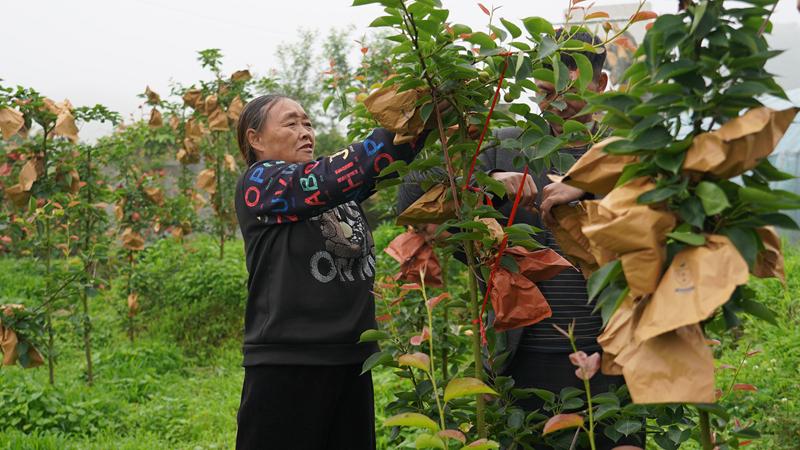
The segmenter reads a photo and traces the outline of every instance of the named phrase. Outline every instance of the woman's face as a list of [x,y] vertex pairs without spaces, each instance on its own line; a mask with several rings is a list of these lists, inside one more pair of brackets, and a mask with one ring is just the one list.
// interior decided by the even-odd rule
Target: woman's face
[[256,153],[257,160],[282,160],[289,163],[300,163],[312,161],[315,142],[315,133],[309,118],[300,104],[291,99],[283,98],[276,101],[268,111],[260,130],[248,129],[247,138]]

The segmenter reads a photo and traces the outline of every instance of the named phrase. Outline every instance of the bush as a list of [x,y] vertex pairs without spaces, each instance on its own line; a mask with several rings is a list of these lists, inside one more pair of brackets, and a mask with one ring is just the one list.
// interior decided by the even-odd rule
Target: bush
[[[137,265],[131,282],[134,291],[139,294],[140,315],[137,319],[142,326],[154,334],[164,336],[179,344],[189,355],[208,356],[230,339],[241,339],[247,294],[246,288],[247,276],[242,242],[237,240],[227,242],[224,260],[219,259],[217,243],[208,235],[197,235],[194,240],[181,243],[172,239],[160,240],[144,251]],[[121,279],[118,284],[125,285]]]

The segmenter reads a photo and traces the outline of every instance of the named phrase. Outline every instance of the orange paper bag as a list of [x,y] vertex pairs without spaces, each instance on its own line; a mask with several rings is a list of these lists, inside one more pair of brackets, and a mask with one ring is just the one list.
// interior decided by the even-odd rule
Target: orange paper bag
[[443,287],[441,267],[432,246],[420,235],[409,231],[398,236],[383,250],[401,264],[401,269],[394,279],[415,283],[421,283],[420,271],[424,271],[424,279],[426,287]]
[[764,107],[758,107],[750,110],[743,115],[728,121],[716,130],[698,135],[693,139],[691,147],[687,151],[683,166],[684,170],[711,173],[721,178],[731,178],[755,167],[760,160],[770,155],[792,122],[799,108],[793,108],[777,111]]
[[499,268],[495,274],[491,294],[491,299],[495,317],[493,324],[494,329],[499,332],[524,327],[534,324],[551,316],[552,312],[549,305],[541,292],[533,282],[520,273],[513,273],[503,268]]
[[713,357],[699,325],[694,324],[679,328],[646,341],[634,349],[627,350],[616,358],[616,362],[621,365],[624,377],[634,403],[642,404],[663,403],[715,403],[714,374]]
[[747,283],[749,277],[747,264],[736,248],[727,237],[720,235],[709,235],[705,246],[689,247],[676,254],[651,299],[644,308],[636,328],[635,337],[637,342],[642,342],[677,328],[701,322],[711,316],[717,308],[726,303],[737,286]]
[[455,207],[452,198],[448,198],[448,188],[442,184],[437,184],[432,187],[399,215],[396,221],[397,225],[440,224],[455,217]]
[[385,128],[396,134],[393,142],[397,145],[413,141],[422,131],[424,127],[417,101],[425,91],[421,89],[414,89],[398,92],[399,85],[394,85],[378,89],[367,97],[364,101],[364,105],[377,121]]
[[597,195],[605,195],[613,189],[625,166],[637,161],[638,157],[634,155],[616,155],[605,153],[604,150],[607,145],[622,138],[616,137],[610,137],[591,146],[587,152],[577,160],[567,172],[561,181],[572,186]]
[[533,282],[537,282],[547,280],[553,278],[565,269],[574,267],[568,261],[552,249],[543,249],[530,251],[520,246],[515,246],[506,249],[504,253],[512,256],[519,267],[519,273]]

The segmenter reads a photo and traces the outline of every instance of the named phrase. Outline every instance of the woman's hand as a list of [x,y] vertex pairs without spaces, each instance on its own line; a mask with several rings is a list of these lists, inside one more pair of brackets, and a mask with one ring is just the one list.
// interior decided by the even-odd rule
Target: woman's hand
[[521,193],[520,206],[535,210],[535,204],[538,192],[537,186],[530,175],[526,175],[522,173],[497,171],[489,175],[494,179],[502,183],[505,187],[509,198],[514,198],[520,187],[520,184],[525,183]]
[[550,226],[556,223],[555,219],[551,213],[551,209],[555,206],[572,202],[581,198],[585,193],[585,191],[560,182],[556,182],[548,185],[543,188],[543,198],[540,206],[543,219],[546,225]]

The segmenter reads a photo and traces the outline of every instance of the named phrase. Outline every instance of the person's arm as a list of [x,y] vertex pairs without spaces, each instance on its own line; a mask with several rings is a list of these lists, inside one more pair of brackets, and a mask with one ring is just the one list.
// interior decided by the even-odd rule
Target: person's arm
[[427,133],[420,136],[414,144],[393,145],[394,133],[378,127],[364,142],[353,144],[338,153],[309,162],[292,164],[281,161],[261,161],[250,167],[244,176],[242,192],[247,210],[258,217],[266,224],[300,220],[315,216],[338,205],[351,201],[360,202],[372,195],[379,174],[384,167],[397,160],[411,161],[417,154]]

